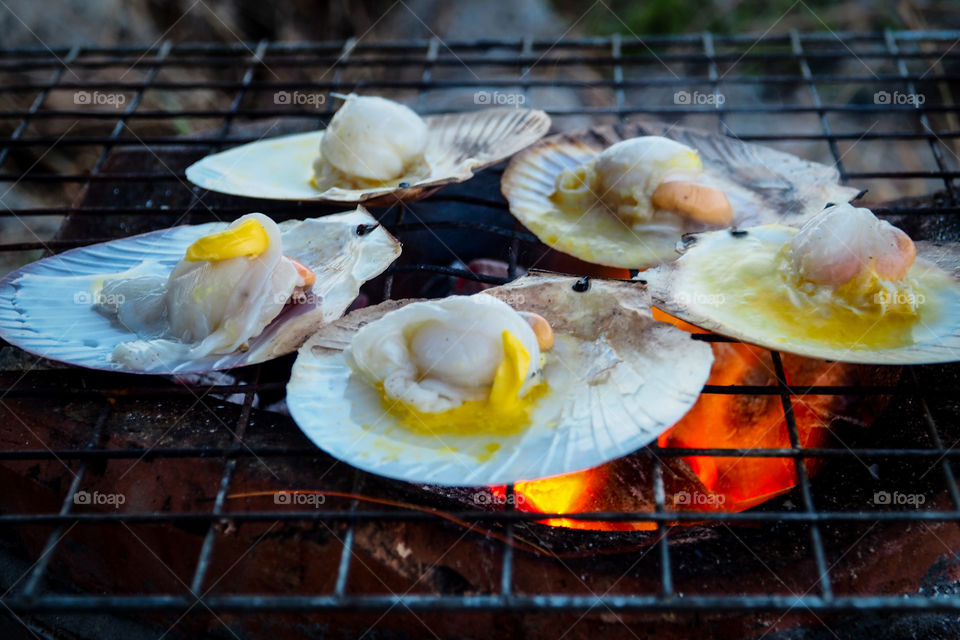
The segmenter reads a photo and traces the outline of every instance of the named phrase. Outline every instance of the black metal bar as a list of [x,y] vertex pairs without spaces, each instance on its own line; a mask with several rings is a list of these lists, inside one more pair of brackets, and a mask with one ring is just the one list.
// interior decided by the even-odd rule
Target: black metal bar
[[[357,45],[357,39],[352,37],[345,40],[339,57],[336,64],[333,67],[333,86],[342,86],[342,80],[345,67],[343,62],[347,61]],[[333,100],[326,100],[324,112],[318,116],[318,126],[323,127],[332,115],[334,111],[333,106]],[[329,70],[329,66],[324,73],[325,76]]]
[[[95,449],[91,450],[61,449],[0,450],[0,460],[15,460],[38,461],[59,459],[64,460],[160,459],[205,458],[262,458],[317,457],[321,455],[315,448],[277,447],[252,447],[241,450],[219,447],[198,448],[155,448],[148,451],[141,449]],[[885,458],[930,459],[935,461],[942,457],[953,459],[960,458],[960,449],[949,448],[911,449],[889,448],[805,448],[799,450],[790,448],[752,448],[664,447],[655,449],[661,457],[707,456],[714,457],[777,458],[813,459],[818,458],[851,458],[874,459]]]
[[[657,544],[659,550],[660,572],[660,593],[665,597],[670,597],[674,594],[672,565],[669,544],[669,529],[666,523],[662,521],[657,521],[657,530],[659,537]],[[662,463],[659,456],[654,455],[653,462],[653,489],[655,509],[658,514],[666,514],[666,494],[663,479]]]
[[[0,216],[61,216],[65,215],[102,217],[106,216],[151,215],[166,216],[186,212],[186,207],[151,208],[145,207],[53,207],[0,210]],[[536,241],[535,236],[518,229],[509,230],[499,227],[477,223],[443,220],[432,222],[428,225],[414,223],[389,227],[390,231],[396,233],[420,229],[435,228],[466,228],[493,233],[532,242]],[[877,206],[873,210],[878,213],[886,215],[894,214],[915,216],[930,215],[960,215],[960,207],[945,206],[941,207]],[[496,209],[506,209],[506,203],[464,196],[444,196],[438,194],[429,198],[426,202],[454,202]],[[303,215],[303,210],[297,207],[289,208],[281,206],[271,209],[272,214],[289,215]],[[219,207],[217,210],[228,215],[243,215],[249,208]],[[83,243],[94,242],[98,239],[87,239]]]
[[[151,88],[154,81],[159,72],[159,67],[154,66],[149,68],[142,82],[138,84],[133,97],[116,123],[107,140],[103,145],[103,150],[91,170],[89,177],[97,176],[100,172],[109,155],[113,145],[122,132],[130,115],[138,109],[146,90]],[[169,53],[172,44],[168,42],[160,46],[159,59],[164,59]]]
[[[167,146],[174,147],[195,146],[214,147],[221,142],[220,136],[200,136],[188,138],[174,137],[111,138],[104,136],[78,136],[68,138],[46,137],[17,138],[4,141],[4,145],[11,147],[94,146],[110,143],[115,146],[147,144],[157,147]],[[960,131],[943,130],[936,133],[917,131],[846,133],[833,133],[833,138],[837,140],[888,140],[903,139],[930,140],[954,138],[960,138]],[[780,141],[795,140],[822,140],[823,136],[818,134],[783,132],[775,134],[752,134],[738,135],[738,140],[751,141],[776,140]],[[230,141],[232,145],[259,141],[260,137],[233,137]]]
[[439,48],[441,43],[439,38],[434,37],[429,40],[423,66],[423,71],[421,75],[421,81],[422,85],[417,94],[417,112],[424,113],[428,105],[425,98],[426,94],[426,88],[431,86],[434,64],[438,57]]
[[[753,104],[727,107],[727,113],[756,114],[801,114],[825,112],[864,114],[911,113],[960,113],[960,104],[925,104],[919,107],[897,105],[839,104],[824,104],[820,107],[796,105],[777,106]],[[174,112],[170,111],[141,109],[128,115],[128,119],[141,118],[155,120],[190,118],[222,118],[227,111],[220,109],[186,109]],[[716,111],[713,107],[648,105],[624,106],[622,112],[628,115],[669,115],[712,114]],[[115,114],[101,111],[60,109],[40,111],[33,115],[33,119],[89,119],[114,120]],[[261,109],[237,109],[234,116],[248,118],[285,118],[316,117],[316,111],[290,108],[281,112]],[[618,115],[622,111],[615,107],[553,107],[544,109],[553,117]],[[492,80],[471,84],[461,83],[448,87],[438,87],[432,84],[431,89],[479,88],[500,86],[517,87],[518,83],[504,83]],[[690,80],[659,83],[653,80],[641,82],[623,80],[624,88],[647,88],[661,84],[673,86],[686,86],[693,84]],[[462,113],[472,111],[475,107],[461,108],[452,107],[448,109],[425,109],[422,115],[437,115],[445,113]],[[0,120],[21,118],[30,115],[29,110],[0,110]],[[583,88],[582,82],[568,82],[560,81],[547,85],[531,80],[530,86]],[[335,87],[331,90],[375,91],[387,87],[354,85],[345,87]],[[417,90],[422,86],[418,83],[395,83],[398,89]],[[259,88],[263,91],[299,88],[284,85]],[[781,83],[793,85],[804,80],[801,76],[795,79],[783,79]],[[737,84],[733,78],[725,77],[724,84]],[[235,83],[223,90],[238,89],[243,85]],[[956,78],[937,78],[944,81],[960,81],[960,75]],[[613,82],[600,82],[597,86],[614,86]],[[850,84],[849,80],[837,79],[838,84]],[[704,77],[701,84],[710,85],[709,77]],[[817,76],[817,83],[825,83],[824,76]],[[759,84],[776,84],[775,80],[771,79]],[[164,89],[155,83],[151,89]],[[30,87],[29,90],[39,90],[44,87]],[[318,88],[311,84],[303,88]],[[873,87],[878,83],[871,80]]]
[[849,176],[844,167],[841,155],[834,137],[818,91],[811,72],[807,58],[803,50],[800,36],[796,30],[791,30],[790,34],[792,49],[797,58],[801,70],[801,74],[806,84],[818,114],[819,120],[831,153],[833,157],[842,182],[847,183]]
[[[515,595],[506,599],[496,595],[475,594],[463,595],[426,595],[418,594],[347,596],[342,598],[328,595],[300,596],[255,595],[213,596],[199,599],[204,607],[216,612],[254,613],[276,611],[309,612],[380,612],[394,609],[426,612],[541,611],[581,612],[598,609],[616,612],[640,611],[659,612],[776,612],[807,611],[815,613],[879,613],[893,611],[900,613],[957,613],[960,609],[960,600],[946,597],[930,598],[905,598],[898,596],[843,596],[828,600],[817,596],[765,595],[674,597],[635,595],[572,595],[544,593],[535,595]],[[52,613],[57,612],[78,614],[171,611],[182,611],[197,603],[193,598],[178,595],[96,596],[55,595],[32,601],[10,599],[4,603],[17,613]]]
[[[388,269],[386,277],[384,278],[383,293],[383,300],[389,299],[392,294],[393,281],[395,272],[402,271],[396,264],[390,269]],[[406,205],[398,202],[392,206],[395,210],[394,217],[394,227],[399,227],[403,222]],[[449,269],[450,272],[457,272],[470,273],[466,270],[455,269]],[[417,268],[405,269],[405,270],[416,271]],[[444,275],[457,275],[454,273],[448,273]]]
[[[346,593],[349,577],[356,531],[355,521],[348,522],[347,531],[342,542],[342,548],[334,590],[337,596],[343,597]],[[358,470],[354,472],[352,491],[353,495],[360,495],[363,475]],[[352,499],[349,508],[350,512],[356,513],[359,507],[359,500]]]
[[[882,43],[883,32],[843,31],[804,33],[804,39],[809,42],[836,46],[836,53],[846,52],[846,56],[850,55],[850,46],[859,43]],[[245,55],[257,44],[240,41],[230,43],[189,42],[177,44],[172,51],[177,54]],[[755,46],[759,44],[789,45],[789,37],[786,33],[740,33],[716,35],[718,44]],[[559,40],[553,39],[533,40],[533,46],[538,49],[576,50],[606,47],[610,37],[598,36]],[[342,46],[342,41],[312,41],[308,42],[272,42],[269,47],[270,53],[296,53],[321,51],[338,52]],[[364,41],[358,44],[358,51],[380,52],[401,50],[418,51],[427,46],[429,40],[421,39]],[[445,45],[451,49],[467,49],[486,50],[521,46],[522,40],[488,38],[468,40],[447,40]],[[662,44],[698,44],[698,34],[637,35],[624,40],[627,46]],[[960,38],[960,30],[943,29],[939,30],[911,30],[894,32],[898,39],[913,41],[944,41],[949,44]],[[104,54],[114,57],[124,53],[134,58],[158,50],[158,44],[146,47],[134,45],[90,46],[82,48],[86,55]],[[69,51],[68,47],[39,46],[10,47],[0,51],[0,58],[30,55],[46,57],[51,55],[63,57]]]
[[[394,510],[360,510],[354,511],[311,510],[307,512],[283,511],[230,513],[228,520],[239,522],[299,522],[445,520],[450,517],[462,520],[492,523],[529,522],[560,518],[596,522],[602,522],[701,523],[793,523],[804,524],[876,521],[887,522],[960,522],[960,511],[939,510],[843,511],[789,511],[697,512],[669,511],[662,513],[638,511],[603,511],[556,513],[469,511],[447,510],[440,513]],[[218,522],[224,519],[223,515],[199,512],[155,513],[133,513],[0,514],[0,526],[27,525],[56,525],[75,522],[92,524],[147,523],[157,524],[200,523]]]
[[[718,121],[718,133],[730,135],[731,131],[727,125],[724,110],[725,98],[720,90],[720,78],[717,66],[717,56],[714,41],[714,36],[710,31],[702,33],[702,45],[707,62],[708,72],[714,98],[714,107],[717,113]],[[738,139],[744,140],[745,138],[737,135]]]
[[[505,524],[505,533],[502,547],[500,593],[502,598],[507,599],[513,595],[514,550],[513,545],[515,538],[515,523],[511,521]],[[508,484],[505,488],[505,511],[510,512],[515,512],[516,493],[514,484]]]
[[[816,522],[810,522],[809,527],[810,535],[822,597],[829,601],[833,596],[829,570],[826,560],[826,555],[819,526]],[[813,494],[807,472],[805,461],[794,457],[798,485],[805,510],[809,515],[817,512],[813,498]],[[795,449],[802,449],[796,422],[791,395],[785,391],[781,394],[781,403],[783,408],[785,423],[788,433],[791,447]],[[776,351],[770,351],[777,379],[782,388],[787,388],[786,376],[780,353]]]
[[[61,175],[45,173],[19,175],[4,173],[0,174],[0,182],[122,182],[184,182],[186,173],[174,172],[166,174],[159,174],[130,172],[128,173],[96,174],[73,174]],[[883,178],[888,179],[954,179],[960,177],[960,171],[951,170],[947,171],[873,171],[851,172],[846,173],[847,178],[851,179]]]
[[620,34],[614,34],[611,38],[611,47],[612,57],[614,61],[613,74],[616,109],[618,114],[618,118],[621,123],[626,123],[627,116],[624,110],[626,105],[624,76],[622,62],[622,43]]
[[[285,56],[270,47],[267,52],[271,57],[271,66],[278,68],[342,67],[399,66],[414,66],[418,51],[429,46],[430,40],[425,40],[421,46],[410,46],[408,55],[376,56],[365,55],[349,61],[337,55],[343,51],[342,44],[335,45],[326,56],[311,55]],[[185,56],[163,57],[159,54],[142,56],[135,59],[117,57],[98,59],[88,55],[71,63],[72,68],[92,70],[115,68],[157,67],[167,69],[203,67],[213,69],[229,69],[235,65],[236,56]],[[854,55],[862,59],[883,61],[902,57],[909,60],[923,60],[941,57],[948,62],[960,58],[960,52],[952,51],[934,53],[921,51],[896,54],[881,50],[842,50],[817,50],[809,54],[809,59],[827,62],[846,59]],[[539,58],[536,41],[526,38],[511,45],[500,43],[498,48],[516,48],[521,50],[520,55],[485,55],[473,57],[468,53],[460,53],[459,60],[472,66],[523,66],[535,63]],[[622,56],[623,63],[629,65],[656,65],[659,61],[681,63],[698,59],[698,54],[664,52],[655,56],[645,53]],[[0,71],[22,71],[55,68],[63,65],[48,54],[44,57],[7,60],[0,57]],[[784,51],[718,53],[716,59],[720,62],[757,61],[773,60],[782,61],[791,59],[791,53]],[[576,58],[583,64],[608,66],[617,64],[616,55],[593,54]],[[636,42],[615,34],[602,44],[589,48],[600,49],[616,37],[627,47],[636,48]],[[459,61],[446,52],[436,60],[442,65],[455,66]],[[710,34],[716,41],[723,41],[723,36]],[[883,44],[883,36],[877,38],[877,44]],[[695,36],[688,44],[694,44],[699,37]],[[362,44],[356,49],[362,54],[364,48]],[[249,49],[236,52],[246,54]]]
[[[929,598],[890,596],[845,596],[826,599],[817,596],[763,595],[672,597],[610,594],[606,595],[572,595],[545,593],[534,595],[515,595],[506,599],[496,595],[475,594],[463,595],[432,595],[418,594],[347,596],[342,598],[328,595],[300,596],[255,595],[213,596],[199,599],[204,607],[216,612],[244,612],[251,613],[277,611],[310,612],[342,612],[365,611],[380,612],[394,609],[411,611],[466,612],[501,611],[519,612],[542,611],[580,612],[598,609],[614,611],[689,612],[702,611],[729,612],[776,612],[807,611],[815,613],[879,613],[893,611],[900,613],[957,613],[960,609],[960,599],[947,597]],[[17,613],[75,613],[181,611],[197,603],[194,598],[176,595],[100,596],[55,595],[31,601],[10,598],[4,603]]]
[[[20,122],[8,139],[4,140],[0,150],[0,167],[2,167],[8,155],[10,147],[22,139],[22,135],[27,128],[32,117],[38,113],[46,100],[51,89],[60,83],[68,65],[74,62],[79,52],[79,47],[73,47],[63,60],[63,64],[58,64],[55,68],[51,78],[48,82],[49,87],[41,90],[29,108],[23,116]],[[57,138],[52,138],[45,148],[56,142]]]
[[[887,49],[894,58],[901,78],[905,81],[908,94],[919,96],[916,85],[908,72],[903,56],[900,51],[892,31],[888,30],[884,32]],[[918,111],[919,122],[923,130],[934,135],[934,138],[928,139],[931,152],[938,168],[942,173],[947,171],[939,142],[925,112]],[[957,204],[957,195],[952,180],[945,176],[943,180],[946,191],[952,204]],[[936,80],[931,75],[931,80]],[[916,102],[914,106],[919,106]]]
[[[43,549],[28,575],[21,594],[26,599],[34,598],[41,584],[54,552],[60,542],[69,532],[66,528],[66,524],[61,524],[53,529],[49,535]],[[78,491],[82,483],[88,467],[88,461],[84,460],[80,464],[63,499],[59,514],[65,516],[70,514]],[[110,408],[108,404],[101,411],[85,450],[91,450],[98,445],[105,422],[110,413]]]
[[[953,445],[949,448],[944,448],[942,439],[928,404],[922,397],[919,400],[922,410],[924,423],[927,424],[928,432],[935,448],[944,451],[953,450]],[[954,473],[949,461],[949,456],[943,456],[942,461],[938,459],[946,484],[948,490],[955,506],[960,510],[960,490]],[[911,369],[909,375],[914,387],[920,387],[918,379],[917,381],[916,371]]]

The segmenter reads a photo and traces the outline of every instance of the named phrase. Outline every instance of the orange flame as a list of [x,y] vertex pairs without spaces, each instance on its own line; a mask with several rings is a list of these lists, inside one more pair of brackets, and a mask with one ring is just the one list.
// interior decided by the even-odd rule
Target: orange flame
[[[515,504],[518,511],[537,513],[570,513],[608,510],[609,506],[604,504],[605,491],[611,481],[608,464],[570,474],[515,484]],[[537,522],[553,526],[584,530],[653,530],[657,526],[652,522],[612,522],[592,521],[563,518],[548,518]],[[504,485],[490,488],[497,500],[503,502],[506,498]]]
[[[791,444],[779,395],[702,394],[692,409],[675,425],[657,439],[660,447],[683,448],[789,448]],[[681,458],[695,475],[708,499],[691,504],[669,499],[667,507],[682,510],[737,512],[750,508],[793,488],[797,481],[796,465],[791,458],[774,458],[687,456]],[[622,500],[612,497],[616,491],[611,487],[613,462],[596,468],[567,475],[515,484],[516,510],[543,513],[564,513],[617,510],[623,508]],[[750,345],[717,343],[713,345],[715,360],[708,385],[769,384],[773,374],[768,351]],[[827,443],[829,435],[813,408],[796,400],[794,407],[800,445],[804,447],[820,447]],[[539,521],[548,525],[587,530],[654,530],[654,522],[604,522],[554,518]],[[654,317],[691,333],[708,333],[654,308]],[[499,500],[505,500],[505,486],[491,488]],[[806,461],[809,473],[816,470],[816,461]]]

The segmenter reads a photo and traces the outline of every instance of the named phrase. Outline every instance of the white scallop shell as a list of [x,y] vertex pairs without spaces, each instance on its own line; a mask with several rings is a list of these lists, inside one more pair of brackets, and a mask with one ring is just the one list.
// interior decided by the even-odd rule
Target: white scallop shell
[[[682,417],[693,406],[709,374],[713,358],[711,347],[670,326],[653,320],[645,287],[640,283],[592,280],[587,291],[579,291],[574,278],[536,275],[476,295],[494,295],[515,308],[539,313],[551,321],[557,342],[545,355],[544,374],[550,391],[535,403],[531,425],[514,436],[448,435],[433,437],[412,432],[383,411],[378,391],[354,374],[344,360],[343,351],[358,328],[411,301],[392,301],[354,312],[321,330],[301,347],[287,390],[289,412],[307,436],[331,455],[369,472],[406,481],[455,486],[502,484],[568,473],[602,464],[645,446]],[[500,448],[491,453],[487,447],[493,443]]]
[[[766,147],[742,142],[730,137],[654,122],[638,122],[624,125],[599,127],[545,138],[514,157],[503,176],[501,189],[510,206],[511,213],[543,242],[554,249],[595,264],[624,268],[644,268],[677,258],[674,248],[682,233],[626,225],[605,211],[598,209],[585,213],[561,211],[550,199],[557,177],[563,170],[576,167],[596,157],[606,148],[619,141],[646,135],[665,136],[697,150],[705,169],[705,181],[725,191],[733,209],[733,227],[744,227],[776,222],[798,226],[809,216],[822,210],[827,203],[847,202],[858,194],[858,190],[838,184],[839,174],[834,168],[812,162]],[[686,220],[683,232],[705,231],[708,227]]]
[[203,188],[222,193],[253,198],[280,200],[319,201],[352,204],[363,203],[368,205],[416,200],[444,185],[462,182],[471,178],[477,170],[504,160],[542,137],[550,127],[550,116],[539,110],[516,108],[493,108],[460,114],[448,114],[424,117],[428,132],[428,141],[425,155],[430,171],[429,175],[403,188],[352,189],[336,187],[321,191],[312,186],[313,162],[318,156],[323,130],[261,140],[208,156],[187,168],[186,175],[191,182]]
[[[705,329],[766,348],[820,359],[851,363],[904,365],[960,361],[960,245],[916,242],[918,256],[907,277],[916,277],[932,270],[945,274],[944,281],[951,281],[950,286],[938,289],[939,294],[935,300],[926,300],[918,306],[919,321],[912,326],[906,344],[893,348],[875,348],[854,344],[839,346],[816,340],[804,340],[790,336],[790,327],[772,326],[759,320],[759,315],[737,304],[744,290],[730,291],[712,290],[705,282],[701,269],[711,269],[716,263],[709,257],[720,252],[742,252],[750,249],[744,239],[779,247],[790,240],[798,230],[780,225],[766,225],[743,230],[747,234],[735,236],[727,230],[693,234],[685,238],[678,250],[684,253],[679,259],[645,272],[640,276],[647,282],[655,305],[675,316]],[[795,321],[802,325],[805,319],[799,313]]]
[[93,301],[105,277],[138,268],[168,274],[184,254],[187,247],[199,237],[225,228],[228,223],[218,222],[170,228],[72,250],[31,263],[0,280],[0,337],[21,348],[42,357],[90,368],[151,374],[204,372],[262,362],[296,350],[316,328],[339,318],[356,297],[362,284],[383,272],[400,254],[400,245],[364,208],[320,218],[281,222],[284,252],[314,270],[317,280],[305,302],[288,306],[258,337],[250,341],[250,350],[189,360],[172,360],[147,371],[130,370],[109,359],[116,345],[137,338],[94,309]]

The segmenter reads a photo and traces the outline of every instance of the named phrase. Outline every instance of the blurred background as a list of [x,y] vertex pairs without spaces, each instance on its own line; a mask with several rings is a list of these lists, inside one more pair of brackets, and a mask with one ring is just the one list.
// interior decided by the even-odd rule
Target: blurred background
[[110,45],[151,41],[161,37],[175,42],[198,41],[233,42],[239,40],[338,40],[359,36],[381,40],[431,37],[465,39],[491,37],[608,35],[615,32],[642,34],[694,33],[708,29],[717,34],[779,32],[790,30],[854,30],[950,28],[960,27],[960,11],[955,0],[857,0],[842,2],[823,0],[771,0],[764,2],[737,0],[483,0],[348,0],[269,2],[253,0],[66,0],[39,2],[33,0],[6,0],[0,7],[0,28],[4,46],[28,46],[42,43]]
[[[858,40],[849,34],[881,34],[885,30],[944,30],[960,28],[960,4],[954,0],[884,0],[880,1],[772,0],[767,2],[672,0],[452,0],[349,0],[270,2],[247,0],[0,0],[0,52],[22,49],[39,64],[22,66],[15,55],[0,67],[0,137],[18,136],[37,140],[37,144],[0,145],[0,172],[12,177],[32,173],[81,176],[99,170],[114,147],[76,141],[114,135],[128,143],[231,130],[276,116],[300,131],[322,126],[337,102],[315,91],[315,117],[294,122],[286,109],[300,106],[278,104],[272,84],[325,83],[405,101],[424,113],[476,108],[477,87],[490,80],[506,91],[519,91],[525,77],[541,83],[524,91],[526,105],[550,110],[558,131],[617,121],[589,110],[619,106],[662,109],[655,117],[731,135],[761,139],[764,134],[788,132],[797,136],[765,143],[806,158],[832,164],[842,155],[849,170],[870,173],[894,166],[917,171],[936,170],[928,143],[921,139],[873,140],[860,134],[885,131],[917,132],[922,126],[915,113],[831,110],[819,118],[812,104],[875,107],[877,90],[905,94],[905,84],[886,80],[903,74],[882,36]],[[18,215],[0,218],[0,231],[11,243],[51,238],[63,217],[31,215],[31,209],[76,207],[84,192],[84,179],[65,180],[0,180],[0,206]],[[955,72],[957,56],[942,57],[958,44],[906,40],[897,45],[919,58],[907,58],[905,71],[923,80],[917,88],[929,104],[956,104],[957,84],[929,80],[934,75]],[[238,106],[253,116],[180,117],[181,112],[222,114],[230,110],[258,42],[337,42],[324,51],[267,49],[251,80],[269,86],[244,92]],[[765,113],[690,113],[677,108],[676,91],[707,95],[721,90],[727,107],[762,104],[802,107],[804,111]],[[941,180],[919,178],[911,181],[859,180],[875,201],[928,194],[944,187]],[[171,58],[191,58],[175,46],[182,43],[209,43],[223,47],[224,64],[177,63],[151,70],[149,62],[166,45]],[[796,31],[824,36],[809,46],[827,55],[808,59],[815,82],[804,82],[787,34]],[[391,90],[384,80],[418,81],[430,40],[441,63],[430,71],[431,80],[451,83],[447,89]],[[37,90],[54,73],[57,83],[102,85],[114,102],[80,105],[76,89]],[[621,68],[578,61],[610,55],[612,33],[623,37],[622,55],[631,60]],[[955,110],[943,109],[930,115],[935,132],[960,132]],[[942,134],[946,169],[956,166],[956,135]],[[561,46],[558,41],[597,37],[596,46]],[[408,61],[395,65],[361,63],[365,56]],[[821,137],[826,126],[841,137],[833,150]],[[538,59],[529,69],[511,61],[522,53]],[[609,86],[618,77],[637,84],[619,92]],[[144,82],[166,83],[166,90],[135,88]],[[704,58],[705,47],[724,57],[714,64]],[[16,258],[22,264],[40,255],[26,250]],[[377,43],[416,42],[404,50]],[[830,82],[829,77],[859,77],[859,82]],[[44,117],[22,118],[32,108],[40,109]],[[160,194],[144,206],[158,206],[167,196]],[[344,59],[350,55],[351,65],[316,61]],[[673,34],[687,34],[688,38],[662,39]],[[484,58],[509,61],[484,65]],[[0,264],[1,273],[18,264]],[[135,116],[123,115],[135,103]],[[566,87],[549,86],[560,79]]]

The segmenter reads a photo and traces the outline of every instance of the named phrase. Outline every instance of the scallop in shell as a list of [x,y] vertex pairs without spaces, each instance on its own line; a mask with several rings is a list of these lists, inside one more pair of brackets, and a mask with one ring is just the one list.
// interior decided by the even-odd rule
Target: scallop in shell
[[[338,132],[353,123],[354,127],[336,138],[344,143],[324,145],[325,130],[271,138],[239,146],[206,157],[187,168],[186,175],[191,182],[203,188],[232,195],[273,200],[292,200],[374,205],[417,200],[445,185],[467,181],[478,170],[506,159],[541,138],[550,127],[550,117],[542,111],[522,108],[493,108],[464,113],[427,116],[422,119],[402,105],[380,98],[351,96],[342,108],[357,111],[342,119],[345,125],[337,126],[338,112],[330,123]],[[318,181],[314,166],[321,148],[340,161],[338,165],[348,170],[360,170],[359,182],[336,178]],[[416,162],[398,164],[402,155],[410,152],[410,147],[415,147]],[[392,169],[403,164],[411,165],[398,173]],[[381,120],[377,108],[384,110],[386,117]],[[371,101],[374,108],[362,108]]]
[[[960,250],[955,244],[910,243],[905,261],[880,260],[877,255],[887,248],[864,238],[866,230],[858,229],[845,241],[838,236],[845,223],[840,219],[812,220],[805,227],[810,233],[782,225],[765,225],[737,231],[724,230],[691,235],[683,240],[680,259],[641,274],[648,284],[655,305],[675,316],[702,328],[768,348],[824,360],[869,364],[923,364],[960,361]],[[836,267],[850,262],[846,259],[830,266],[821,262],[860,252],[872,263],[864,278]],[[882,221],[880,241],[892,250],[907,236]],[[846,283],[838,287],[820,283],[831,277]],[[827,252],[825,242],[840,243]],[[895,276],[897,280],[880,277],[885,273]],[[837,209],[853,207],[838,204]]]
[[[0,280],[0,337],[25,350],[46,358],[95,369],[157,374],[206,372],[265,361],[296,350],[315,329],[340,317],[356,297],[363,283],[383,272],[400,254],[400,244],[361,207],[354,211],[314,219],[285,221],[277,225],[266,219],[268,232],[280,235],[283,255],[306,266],[316,278],[311,288],[291,301],[290,296],[296,273],[281,274],[288,282],[273,290],[259,273],[238,274],[240,284],[235,289],[216,291],[215,280],[184,280],[186,287],[176,301],[162,304],[174,268],[193,268],[184,254],[201,239],[228,230],[228,223],[219,222],[175,227],[71,250],[31,263]],[[229,352],[214,348],[202,356],[162,334],[166,322],[172,327],[174,312],[178,313],[179,331],[186,335],[224,309],[201,309],[195,318],[183,317],[183,307],[219,298],[228,298],[225,306],[242,315],[254,312],[261,317],[249,318],[247,334],[228,337],[241,342],[248,336],[256,336]],[[237,296],[251,295],[257,278],[262,278],[256,306],[245,305]],[[115,351],[129,348],[124,358],[117,359]],[[250,214],[241,220],[262,215]]]
[[[354,312],[320,330],[300,350],[286,393],[291,415],[308,437],[331,455],[370,472],[407,481],[456,486],[500,484],[567,473],[597,465],[643,447],[681,418],[696,400],[712,365],[712,351],[705,343],[693,341],[690,335],[652,318],[648,295],[642,283],[598,280],[580,281],[571,277],[532,275],[482,293],[433,301],[390,301]],[[390,358],[401,363],[404,347],[390,337],[403,329],[402,314],[422,326],[428,316],[435,319],[445,307],[473,305],[480,309],[450,326],[459,327],[465,344],[449,346],[458,356],[437,360],[445,370],[463,368],[459,355],[476,347],[497,318],[482,307],[492,307],[498,298],[506,312],[539,313],[553,328],[553,345],[545,344],[531,362],[535,386],[528,393],[529,420],[504,430],[481,418],[456,428],[444,417],[412,427],[394,411],[394,402],[356,366],[358,341],[381,340]],[[413,379],[422,383],[433,374],[428,371]],[[491,403],[497,383],[495,379],[486,402]],[[439,346],[448,334],[437,332]],[[525,345],[532,338],[517,332]],[[420,337],[408,336],[408,346]],[[443,388],[435,380],[432,389]],[[445,302],[459,299],[455,306]]]
[[[793,155],[719,135],[655,122],[638,122],[556,135],[542,140],[514,157],[503,176],[501,188],[510,206],[511,213],[543,242],[554,249],[594,264],[624,268],[645,268],[676,258],[675,246],[682,234],[727,226],[742,227],[771,223],[798,224],[831,202],[846,202],[857,196],[858,190],[838,184],[839,174],[834,168],[801,159]],[[697,220],[673,215],[657,215],[649,223],[621,219],[600,202],[610,188],[602,186],[603,193],[592,193],[595,203],[581,207],[558,204],[552,198],[560,175],[598,159],[607,148],[643,136],[660,136],[694,150],[702,165],[699,180],[703,185],[723,192],[728,200],[732,218],[728,224],[706,224]]]

